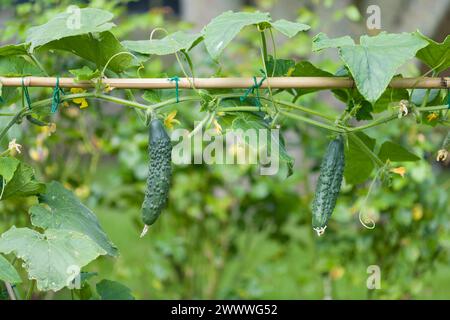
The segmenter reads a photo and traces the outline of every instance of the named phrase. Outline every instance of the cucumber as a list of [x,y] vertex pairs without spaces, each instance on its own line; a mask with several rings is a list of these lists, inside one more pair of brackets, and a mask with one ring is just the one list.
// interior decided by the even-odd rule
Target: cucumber
[[312,228],[316,231],[318,236],[320,236],[324,233],[327,226],[327,223],[335,207],[341,186],[345,163],[343,138],[340,136],[331,141],[328,147],[324,158],[322,161],[321,167],[312,207]]
[[144,236],[148,230],[148,227],[156,221],[167,204],[168,200],[172,171],[171,164],[171,157],[172,147],[170,139],[161,121],[157,119],[153,119],[150,124],[149,129],[149,170],[145,195],[141,210],[142,214],[142,219],[145,224],[144,230],[141,236]]

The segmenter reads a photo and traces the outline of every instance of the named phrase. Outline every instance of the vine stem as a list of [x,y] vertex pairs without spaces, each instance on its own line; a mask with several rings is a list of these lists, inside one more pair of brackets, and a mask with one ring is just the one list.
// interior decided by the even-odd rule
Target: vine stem
[[0,141],[2,140],[12,126],[14,126],[24,115],[26,111],[26,109],[21,109],[20,111],[16,113],[14,117],[10,120],[8,124],[4,127],[0,133]]
[[304,117],[300,115],[280,110],[279,113],[284,116],[292,119],[301,121],[322,128],[327,129],[327,130],[339,133],[344,133],[347,131],[346,130],[329,125],[326,124],[309,118]]
[[[61,102],[78,98],[97,99],[107,101],[141,110],[153,112],[168,105],[172,105],[176,103],[176,98],[169,99],[165,101],[151,105],[146,105],[136,101],[132,101],[104,94],[92,92],[84,92],[86,93],[69,94],[61,97]],[[326,124],[309,118],[282,110],[280,110],[280,114],[290,118],[305,122],[331,131],[341,133],[356,132],[380,125],[395,119],[397,115],[390,115],[382,117],[367,124],[357,127],[346,127],[346,126]],[[275,100],[278,104],[310,114],[317,116],[330,121],[334,120],[334,116],[329,116],[317,111],[289,102],[280,100]],[[26,109],[21,109],[0,132],[0,140],[2,140],[11,127],[15,125],[21,118],[30,112]],[[52,98],[48,98],[32,103],[32,109],[38,109],[42,107],[47,106],[51,103]],[[420,112],[444,110],[449,107],[445,105],[440,106],[422,107],[415,108]],[[196,101],[200,101],[202,97],[196,96],[185,96],[179,98],[179,102]],[[241,97],[241,94],[223,94],[215,96],[220,99]],[[271,98],[263,97],[259,98],[268,100]],[[221,108],[221,111],[226,111],[226,108]],[[255,109],[248,109],[248,111],[255,111]],[[239,111],[245,111],[244,109]]]
[[348,133],[347,135],[351,141],[358,145],[372,160],[377,166],[382,167],[384,166],[384,164],[374,152],[370,149],[367,146],[355,133]]

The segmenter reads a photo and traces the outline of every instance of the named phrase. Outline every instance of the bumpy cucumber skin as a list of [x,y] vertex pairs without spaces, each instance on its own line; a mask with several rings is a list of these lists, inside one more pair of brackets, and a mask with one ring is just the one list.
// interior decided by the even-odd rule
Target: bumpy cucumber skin
[[340,136],[330,142],[324,158],[322,162],[314,199],[312,206],[312,226],[319,236],[323,234],[327,225],[328,220],[334,210],[341,186],[342,182],[345,163],[344,152],[344,145],[342,137]]
[[150,124],[149,131],[149,171],[148,175],[144,201],[142,207],[142,221],[148,226],[153,224],[161,214],[162,210],[166,207],[168,200],[172,171],[171,164],[171,157],[172,147],[170,139],[161,121],[157,119],[153,119]]

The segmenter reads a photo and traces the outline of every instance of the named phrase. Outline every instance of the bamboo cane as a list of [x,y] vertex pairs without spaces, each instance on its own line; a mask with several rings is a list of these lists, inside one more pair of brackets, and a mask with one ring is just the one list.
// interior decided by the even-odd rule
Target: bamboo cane
[[[278,88],[282,89],[293,88],[312,88],[319,89],[352,88],[355,82],[350,78],[340,77],[273,77],[265,80],[260,87],[266,89],[270,83],[270,88]],[[229,78],[194,78],[190,79],[184,78],[179,79],[179,88],[188,89],[192,89],[192,83],[199,89],[249,88],[255,84],[253,78],[235,77]],[[170,89],[175,88],[176,83],[166,78],[107,78],[102,80],[103,83],[113,88],[128,89]],[[421,78],[397,78],[392,80],[389,85],[392,88],[421,88],[425,89],[438,88],[449,88],[450,77],[423,77]],[[25,86],[32,87],[54,87],[57,79],[54,77],[33,77],[32,76],[23,78],[13,77],[9,78],[5,77],[0,77],[0,83],[6,87],[18,87],[22,86],[22,79]],[[75,78],[59,78],[59,86],[62,88],[90,88],[96,85],[92,82],[75,82]],[[257,78],[258,83],[262,78]]]

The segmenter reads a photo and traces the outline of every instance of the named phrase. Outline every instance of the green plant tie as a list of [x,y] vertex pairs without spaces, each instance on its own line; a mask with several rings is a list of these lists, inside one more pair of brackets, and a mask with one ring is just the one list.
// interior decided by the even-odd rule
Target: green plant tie
[[64,92],[59,86],[59,76],[57,76],[56,79],[56,83],[53,91],[52,100],[51,113],[55,113],[58,109],[58,107],[61,101],[60,97],[60,93],[64,94]]
[[167,79],[171,82],[175,81],[176,85],[176,102],[179,103],[179,80],[180,80],[178,76],[174,76],[174,77]]
[[256,104],[258,107],[260,112],[261,110],[261,105],[259,93],[259,89],[264,81],[266,80],[266,76],[264,72],[261,70],[263,74],[263,76],[259,82],[257,80],[256,76],[253,76],[254,84],[245,91],[244,95],[240,97],[240,101],[242,102],[247,98],[249,94],[253,94],[256,90]]
[[22,93],[25,97],[26,103],[27,103],[27,107],[30,111],[31,109],[31,101],[29,93],[28,88],[24,83],[24,78],[22,78]]

